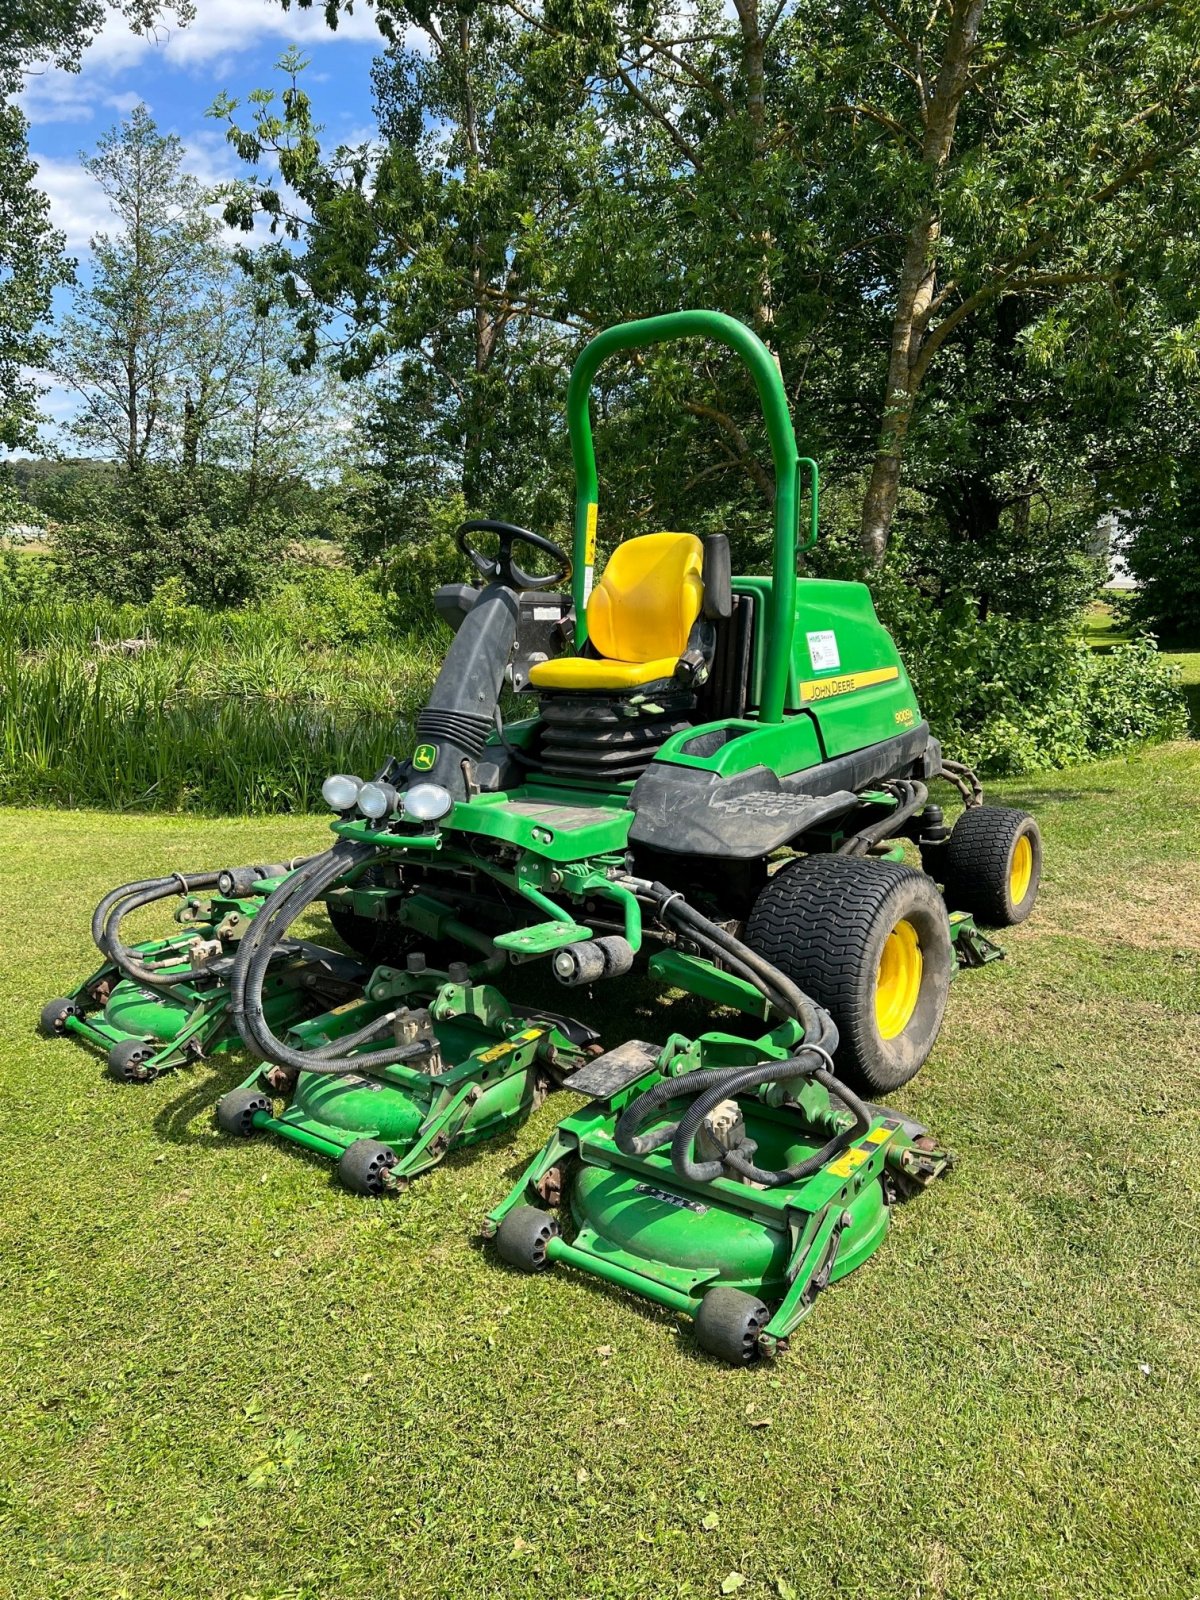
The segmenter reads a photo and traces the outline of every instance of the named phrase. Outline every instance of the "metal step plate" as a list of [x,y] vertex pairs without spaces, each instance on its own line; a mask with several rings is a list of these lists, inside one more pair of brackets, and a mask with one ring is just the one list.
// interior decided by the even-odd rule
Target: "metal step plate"
[[630,1040],[596,1057],[563,1080],[563,1087],[597,1100],[608,1099],[637,1080],[655,1067],[662,1050],[661,1046],[640,1040]]

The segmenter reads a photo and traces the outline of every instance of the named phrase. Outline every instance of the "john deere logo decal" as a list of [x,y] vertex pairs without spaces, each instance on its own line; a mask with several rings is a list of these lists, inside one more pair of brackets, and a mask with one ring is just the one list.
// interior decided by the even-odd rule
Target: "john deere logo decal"
[[412,759],[412,766],[418,771],[429,771],[434,767],[437,757],[437,748],[431,744],[421,744],[415,750]]

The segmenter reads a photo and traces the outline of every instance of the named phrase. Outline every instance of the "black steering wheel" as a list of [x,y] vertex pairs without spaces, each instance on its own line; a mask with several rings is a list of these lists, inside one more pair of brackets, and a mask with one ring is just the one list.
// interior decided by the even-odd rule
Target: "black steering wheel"
[[[568,582],[572,573],[572,561],[565,551],[552,540],[522,527],[491,519],[479,519],[462,523],[455,536],[458,549],[467,556],[486,580],[500,582],[514,590],[535,591],[555,588]],[[513,562],[512,551],[513,543],[525,543],[537,550],[557,558],[560,566],[548,576],[538,577],[527,573]],[[480,532],[492,533],[498,536],[498,547],[495,556],[485,554],[471,545],[468,534]]]

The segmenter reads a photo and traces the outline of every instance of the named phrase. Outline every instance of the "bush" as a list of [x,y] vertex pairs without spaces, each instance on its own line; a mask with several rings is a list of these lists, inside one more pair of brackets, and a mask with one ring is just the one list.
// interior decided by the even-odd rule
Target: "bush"
[[915,686],[921,707],[947,754],[997,776],[1111,756],[1140,743],[1186,736],[1187,716],[1177,668],[1160,656],[1148,638],[1103,653],[1092,650],[1077,634],[1051,623],[1022,620],[996,614],[980,622],[972,598],[961,596],[935,611],[911,591],[901,598],[893,588],[886,599],[891,622]]
[[148,467],[137,475],[96,475],[81,478],[62,501],[65,518],[52,535],[54,559],[64,593],[81,599],[99,596],[130,603],[146,602],[165,581],[178,579],[190,603],[207,606],[235,606],[266,594],[276,581],[291,527],[277,508],[247,505],[246,483],[240,476],[215,468],[189,473],[170,467]]
[[338,567],[294,564],[285,569],[285,583],[261,609],[275,618],[293,638],[329,644],[360,644],[387,637],[394,629],[389,626],[389,608],[377,585],[368,577]]

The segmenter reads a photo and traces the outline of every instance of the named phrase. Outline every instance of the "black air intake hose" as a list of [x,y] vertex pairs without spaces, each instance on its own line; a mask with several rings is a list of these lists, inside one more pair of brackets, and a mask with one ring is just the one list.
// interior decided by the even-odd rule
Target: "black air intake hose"
[[466,756],[473,759],[479,755],[492,728],[492,721],[490,717],[470,713],[426,708],[417,717],[416,728],[419,741],[451,742]]

